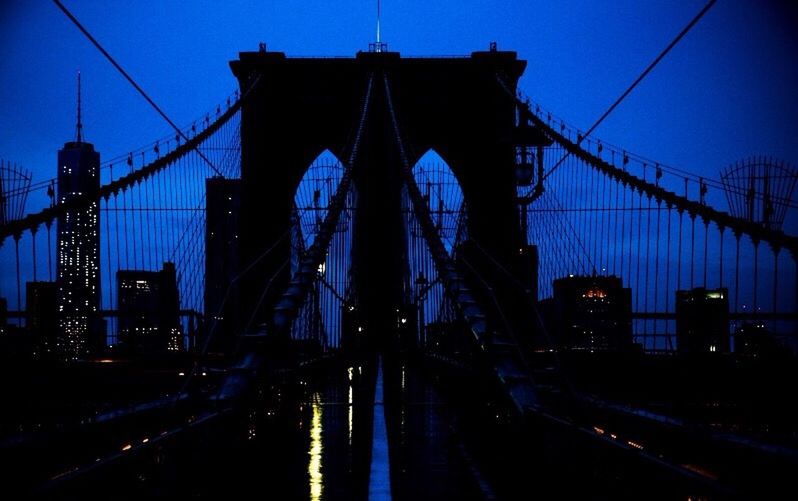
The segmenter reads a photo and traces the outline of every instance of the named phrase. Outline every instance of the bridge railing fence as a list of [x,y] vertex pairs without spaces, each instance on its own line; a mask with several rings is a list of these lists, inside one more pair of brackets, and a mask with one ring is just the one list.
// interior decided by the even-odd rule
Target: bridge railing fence
[[[732,350],[739,349],[748,331],[765,331],[781,345],[798,350],[797,328],[796,271],[795,237],[732,217],[724,211],[713,208],[727,203],[721,182],[663,165],[588,136],[522,96],[519,103],[519,119],[541,129],[554,142],[543,150],[544,175],[542,192],[535,193],[535,186],[518,187],[519,210],[525,221],[529,243],[539,246],[539,299],[551,298],[553,279],[572,276],[617,276],[630,291],[634,337],[646,350],[662,352],[677,350],[677,291],[722,291],[723,301],[728,304],[728,321]],[[784,200],[792,208],[797,202]]]

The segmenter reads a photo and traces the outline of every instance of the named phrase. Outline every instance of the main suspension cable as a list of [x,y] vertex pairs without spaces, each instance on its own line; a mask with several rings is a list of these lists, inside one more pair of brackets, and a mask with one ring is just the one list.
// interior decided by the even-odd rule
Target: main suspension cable
[[[56,5],[77,27],[89,40],[109,61],[125,78],[164,119],[187,143],[189,139],[182,131],[132,78],[121,66],[102,46],[63,4],[60,0],[53,0]],[[222,174],[204,154],[200,152],[198,146],[195,149],[200,157],[208,164],[217,175],[224,177]]]

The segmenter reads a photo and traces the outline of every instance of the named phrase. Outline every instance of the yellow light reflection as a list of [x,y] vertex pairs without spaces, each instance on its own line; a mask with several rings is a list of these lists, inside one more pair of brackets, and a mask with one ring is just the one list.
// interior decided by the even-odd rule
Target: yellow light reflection
[[310,442],[308,471],[309,477],[310,499],[314,501],[318,501],[322,499],[323,484],[322,465],[322,452],[323,448],[322,441],[322,418],[323,408],[319,402],[320,398],[319,394],[314,394],[312,400],[312,414],[310,430]]

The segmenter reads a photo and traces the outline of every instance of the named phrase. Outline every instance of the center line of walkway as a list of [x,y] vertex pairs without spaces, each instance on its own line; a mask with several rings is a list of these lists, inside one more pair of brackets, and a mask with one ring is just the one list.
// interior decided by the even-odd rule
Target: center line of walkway
[[371,465],[369,483],[369,500],[391,500],[390,471],[388,448],[387,428],[384,409],[383,377],[380,357],[377,361],[377,374],[374,401]]

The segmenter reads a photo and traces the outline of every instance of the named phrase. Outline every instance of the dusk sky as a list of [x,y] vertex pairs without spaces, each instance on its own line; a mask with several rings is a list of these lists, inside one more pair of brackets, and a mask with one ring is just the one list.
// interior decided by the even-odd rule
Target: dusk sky
[[[798,417],[794,386],[798,373],[798,0],[0,0],[0,235],[0,463],[0,498],[148,498],[237,499],[256,491],[277,499],[431,499],[778,498],[795,489]],[[460,59],[495,48],[528,63],[515,97],[499,70],[505,55]],[[594,131],[593,125],[700,12],[706,13]],[[416,60],[397,71],[393,55],[365,54],[366,72],[349,73],[352,60],[377,40],[378,26],[387,51]],[[348,58],[340,64],[319,59],[287,72],[257,54],[263,47],[291,58]],[[239,88],[229,63],[250,52],[235,67],[261,85],[228,111]],[[769,157],[794,170],[738,169],[735,188],[724,191],[720,175],[739,163],[765,168]],[[8,163],[32,174],[32,191],[5,183]],[[82,83],[82,140],[76,145],[78,72]],[[133,86],[102,52],[106,50],[135,82]],[[171,121],[185,132],[178,149]],[[427,81],[446,90],[424,95]],[[28,197],[23,215],[15,204]]]
[[[666,164],[717,180],[720,169],[749,155],[771,155],[798,166],[798,147],[793,126],[798,113],[798,36],[796,10],[780,2],[756,0],[721,0],[593,135]],[[704,0],[660,1],[450,1],[383,1],[382,34],[390,49],[406,55],[462,55],[487,48],[494,39],[502,50],[516,50],[529,64],[520,86],[524,92],[573,125],[587,129],[703,6]],[[290,56],[352,56],[375,39],[375,1],[329,0],[152,2],[64,0],[65,4],[178,125],[186,125],[212,108],[237,87],[227,63],[242,51],[257,50],[259,41]],[[145,145],[171,130],[51,1],[4,0],[0,9],[0,75],[0,157],[33,171],[35,182],[55,176],[56,149],[74,137],[76,70],[83,72],[84,136],[108,159]]]

